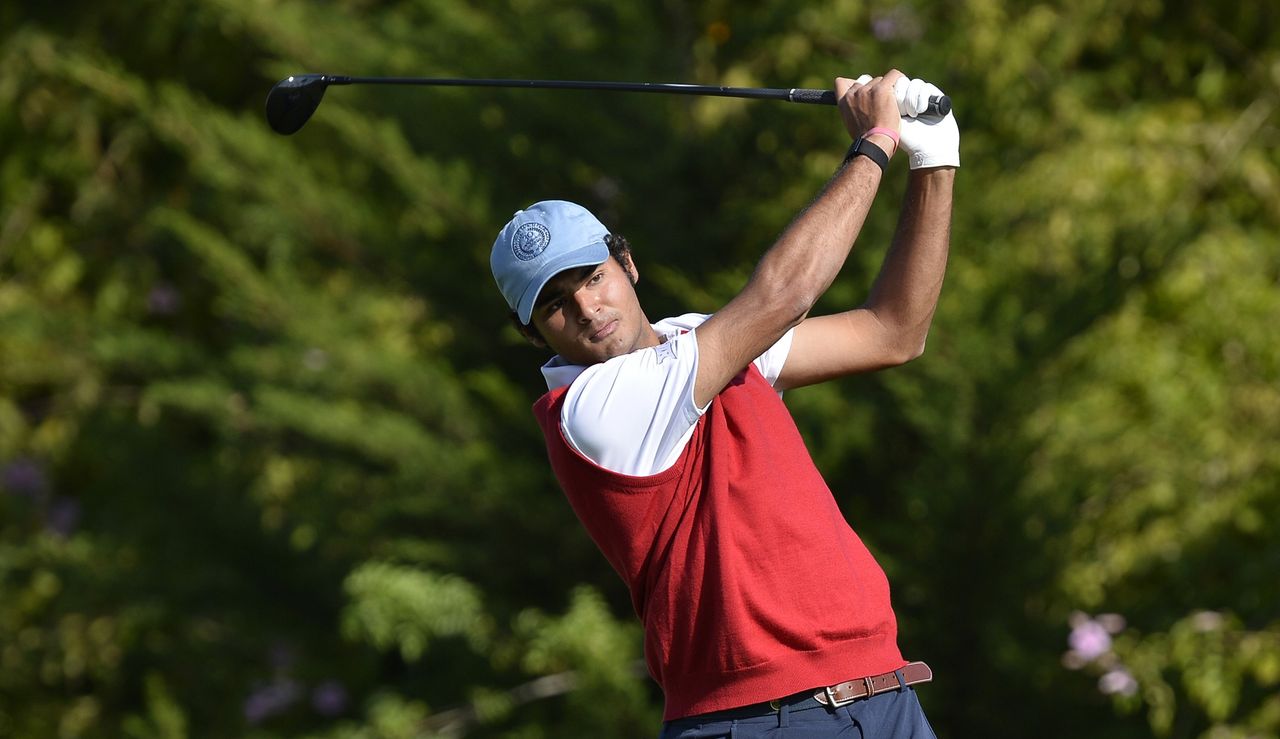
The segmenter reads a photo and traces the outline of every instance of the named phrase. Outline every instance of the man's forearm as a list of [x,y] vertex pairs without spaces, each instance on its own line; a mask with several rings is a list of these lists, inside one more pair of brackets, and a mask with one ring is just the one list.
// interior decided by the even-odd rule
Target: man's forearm
[[872,205],[881,177],[878,167],[865,157],[856,157],[837,173],[810,206],[791,223],[778,240],[762,258],[752,278],[757,288],[764,287],[766,293],[786,293],[793,296],[801,313],[807,312],[834,280],[844,263]]
[[948,168],[912,170],[892,245],[885,259],[865,307],[895,336],[895,341],[908,355],[917,355],[922,351],[941,290],[949,249],[953,188],[956,169]]

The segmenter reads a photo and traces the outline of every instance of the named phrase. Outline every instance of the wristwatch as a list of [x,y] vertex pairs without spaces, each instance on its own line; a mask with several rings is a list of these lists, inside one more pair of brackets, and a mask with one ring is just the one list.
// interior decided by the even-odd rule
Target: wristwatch
[[877,145],[869,141],[865,136],[855,141],[849,149],[843,163],[846,164],[856,156],[860,155],[865,156],[871,160],[881,169],[882,173],[886,171],[889,163],[889,156]]

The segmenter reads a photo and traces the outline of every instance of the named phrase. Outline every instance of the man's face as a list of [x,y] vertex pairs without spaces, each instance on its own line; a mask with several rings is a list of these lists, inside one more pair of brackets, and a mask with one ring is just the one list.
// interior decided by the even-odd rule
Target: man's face
[[542,289],[532,314],[532,322],[548,346],[571,364],[591,365],[659,342],[639,304],[632,279],[636,272],[628,254],[626,270],[616,259],[611,258],[596,266],[568,270],[553,277]]

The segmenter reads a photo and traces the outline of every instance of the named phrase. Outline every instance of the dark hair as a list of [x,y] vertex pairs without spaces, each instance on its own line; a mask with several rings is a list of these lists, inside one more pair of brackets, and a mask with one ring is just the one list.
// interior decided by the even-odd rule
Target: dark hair
[[[607,234],[605,238],[605,242],[613,259],[620,265],[634,284],[636,280],[627,263],[627,258],[631,252],[630,244],[625,237],[615,234]],[[545,344],[545,342],[533,323],[532,318],[528,324],[520,323],[517,312],[513,311],[509,314],[525,336]]]
[[605,242],[609,249],[611,255],[630,275],[630,271],[627,266],[625,257],[629,255],[631,250],[630,245],[627,239],[621,235],[609,234],[605,238]]

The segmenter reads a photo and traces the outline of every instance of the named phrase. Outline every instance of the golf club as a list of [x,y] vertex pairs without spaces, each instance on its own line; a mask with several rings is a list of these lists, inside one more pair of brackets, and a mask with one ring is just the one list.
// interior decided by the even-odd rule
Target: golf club
[[[482,87],[594,90],[660,93],[779,100],[788,102],[833,105],[836,101],[833,91],[814,89],[751,88],[669,83],[641,83],[590,81],[392,77],[356,77],[321,74],[301,74],[288,77],[274,85],[266,98],[266,118],[272,129],[283,136],[295,133],[311,118],[321,101],[328,86],[360,84]],[[950,99],[944,95],[930,98],[928,107],[920,116],[945,116],[951,109]]]

